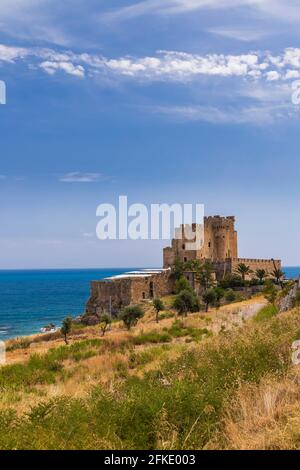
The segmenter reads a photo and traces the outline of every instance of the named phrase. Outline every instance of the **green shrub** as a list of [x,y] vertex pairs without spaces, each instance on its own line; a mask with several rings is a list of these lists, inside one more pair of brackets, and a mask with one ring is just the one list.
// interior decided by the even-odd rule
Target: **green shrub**
[[265,376],[284,377],[291,362],[290,346],[295,339],[299,339],[300,319],[298,315],[292,316],[277,316],[258,325],[254,322],[245,326],[242,331],[229,331],[225,334],[185,350],[177,359],[165,362],[157,370],[149,372],[141,377],[129,376],[124,364],[120,362],[119,375],[123,379],[115,384],[111,391],[105,391],[96,386],[90,395],[82,399],[66,398],[56,398],[36,405],[27,413],[18,417],[14,411],[8,409],[0,411],[0,446],[1,450],[12,449],[120,449],[124,450],[139,449],[151,450],[164,448],[192,450],[205,448],[213,441],[220,446],[224,445],[223,418],[228,403],[235,400],[235,393],[243,383],[258,383]]
[[265,306],[256,314],[255,318],[254,316],[255,321],[260,322],[266,320],[267,320],[278,314],[278,309],[275,305],[271,304]]
[[231,274],[229,273],[225,275],[224,279],[220,280],[218,286],[224,289],[234,288],[243,287],[245,286],[245,282],[242,279],[242,277],[236,274]]
[[194,313],[199,311],[200,309],[200,301],[199,299],[193,291],[189,290],[182,290],[176,297],[174,301],[173,306],[177,311],[180,315],[187,315],[188,313],[189,312]]
[[137,306],[129,306],[124,309],[121,313],[120,316],[120,321],[121,319],[124,323],[127,329],[129,330],[134,326],[137,324],[138,320],[142,318],[144,316],[144,312],[142,308],[140,306],[136,305]]
[[227,292],[226,290],[225,296],[225,300],[230,303],[235,301],[236,300],[236,296],[235,292],[231,289],[230,288]]
[[176,281],[175,286],[175,291],[177,295],[183,291],[192,291],[192,288],[189,282],[185,276],[182,276]]
[[139,336],[133,337],[133,344],[138,345],[140,345],[148,343],[165,343],[169,342],[173,339],[172,338],[168,333],[164,332],[161,332],[152,331],[145,333],[141,333]]

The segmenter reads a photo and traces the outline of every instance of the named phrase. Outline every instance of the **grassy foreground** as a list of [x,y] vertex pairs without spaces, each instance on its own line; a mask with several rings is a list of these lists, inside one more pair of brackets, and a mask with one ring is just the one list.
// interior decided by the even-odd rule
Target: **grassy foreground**
[[173,318],[163,321],[154,329],[152,322],[141,331],[108,336],[103,339],[99,338],[78,340],[70,345],[52,348],[42,354],[32,354],[25,363],[8,365],[0,369],[0,449],[269,449],[300,448],[300,392],[299,388],[300,372],[291,362],[291,343],[300,338],[300,315],[295,311],[279,316],[265,315],[266,310],[257,321],[250,320],[243,324],[214,334],[202,325],[210,322],[206,319],[200,319],[197,313],[183,323]]

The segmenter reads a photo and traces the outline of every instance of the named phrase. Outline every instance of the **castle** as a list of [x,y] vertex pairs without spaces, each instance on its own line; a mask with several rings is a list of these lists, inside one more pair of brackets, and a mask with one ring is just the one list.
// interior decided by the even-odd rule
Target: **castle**
[[[189,242],[185,236],[184,226],[179,229],[180,233],[172,241],[172,246],[164,249],[164,267],[167,268],[173,266],[176,259],[185,262],[194,260],[205,261],[209,261],[213,264],[215,271],[217,280],[222,279],[226,273],[235,273],[239,264],[245,264],[250,267],[252,273],[248,277],[254,276],[257,269],[263,269],[269,274],[276,268],[281,268],[281,264],[280,260],[238,258],[238,241],[237,232],[235,229],[235,216],[222,217],[218,215],[217,216],[207,217],[204,218],[204,224],[202,246],[198,249],[187,249]],[[192,227],[194,233],[196,233],[197,227],[194,223]]]
[[[221,280],[227,274],[235,273],[239,264],[243,263],[250,267],[252,273],[246,277],[250,278],[254,276],[257,269],[264,269],[268,275],[275,269],[281,269],[281,260],[238,258],[238,239],[235,227],[235,217],[231,216],[226,217],[215,216],[211,217],[205,217],[203,226],[194,224],[189,227],[195,235],[200,227],[202,236],[201,243],[192,247],[190,237],[186,236],[186,226],[182,226],[176,230],[176,236],[172,241],[172,246],[164,248],[163,255],[163,269],[149,269],[130,272],[91,283],[91,295],[86,307],[86,314],[95,315],[105,310],[116,313],[125,306],[171,294],[174,290],[174,282],[171,275],[171,269],[177,259],[183,262],[195,260],[202,262],[208,261],[213,265],[217,281]],[[184,272],[185,275],[194,287],[193,272]]]

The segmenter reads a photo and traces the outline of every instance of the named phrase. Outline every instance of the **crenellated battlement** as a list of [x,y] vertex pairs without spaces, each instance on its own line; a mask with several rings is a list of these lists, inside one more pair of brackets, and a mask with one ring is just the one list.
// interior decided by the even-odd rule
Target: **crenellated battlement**
[[[234,273],[239,263],[249,265],[253,273],[258,269],[264,269],[267,273],[271,273],[275,268],[281,268],[281,260],[246,258],[239,258],[238,253],[238,241],[237,232],[235,229],[235,216],[227,216],[215,215],[204,217],[203,242],[201,249],[195,250],[188,250],[186,240],[182,237],[177,236],[172,241],[172,246],[164,249],[164,267],[171,267],[177,258],[183,262],[194,260],[204,261],[208,260],[216,266],[219,273],[229,272]],[[180,227],[176,233],[180,233],[184,234],[183,227]],[[196,231],[197,225],[192,223],[192,231]]]

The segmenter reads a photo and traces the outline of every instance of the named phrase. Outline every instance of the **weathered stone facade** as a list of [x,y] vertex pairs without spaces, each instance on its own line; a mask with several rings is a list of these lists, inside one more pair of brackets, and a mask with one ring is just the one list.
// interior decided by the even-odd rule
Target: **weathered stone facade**
[[98,281],[91,282],[91,295],[86,307],[86,314],[91,315],[100,314],[104,311],[110,311],[114,314],[124,307],[133,304],[137,304],[144,301],[162,297],[171,293],[174,288],[174,284],[170,276],[170,270],[149,270],[126,274]]
[[[226,217],[214,216],[214,217],[204,217],[204,227],[202,239],[202,247],[198,250],[192,250],[188,249],[190,241],[186,238],[183,225],[177,232],[176,237],[172,241],[172,246],[164,249],[164,266],[168,267],[173,265],[176,259],[183,261],[200,260],[209,260],[219,262],[231,258],[238,258],[237,233],[234,228],[235,220],[233,216]],[[196,233],[197,225],[192,224],[192,231]]]
[[[209,261],[214,265],[217,279],[222,279],[225,274],[235,272],[239,264],[246,264],[254,272],[247,277],[250,278],[254,276],[257,269],[264,269],[269,275],[275,268],[281,268],[281,260],[253,259],[244,259],[238,257],[238,245],[237,232],[235,229],[235,217],[231,216],[228,217],[215,216],[204,218],[204,224],[202,244],[200,249],[191,250],[187,248],[190,242],[185,236],[184,227],[182,226],[177,233],[176,238],[172,240],[172,246],[164,249],[164,268],[172,266],[177,258],[184,263],[192,260]],[[193,232],[196,232],[197,227],[194,223],[192,227]]]
[[[253,272],[249,277],[253,277],[256,269],[264,269],[269,275],[275,268],[280,268],[282,263],[278,260],[244,259],[238,257],[237,233],[235,229],[235,220],[233,216],[225,217],[216,216],[205,218],[204,225],[198,233],[202,233],[203,243],[200,249],[190,249],[189,245],[190,241],[185,238],[183,227],[177,229],[176,238],[172,240],[172,246],[164,249],[164,269],[156,270],[147,270],[129,273],[102,280],[91,282],[91,295],[86,307],[86,315],[97,315],[105,311],[116,313],[120,311],[123,307],[171,294],[174,290],[174,282],[171,276],[171,268],[177,259],[185,262],[190,260],[209,261],[214,265],[216,279],[220,280],[228,273],[235,273],[239,264],[243,263],[250,267]],[[195,285],[194,272],[185,273],[191,284]],[[199,227],[194,224],[190,227],[195,233]]]

